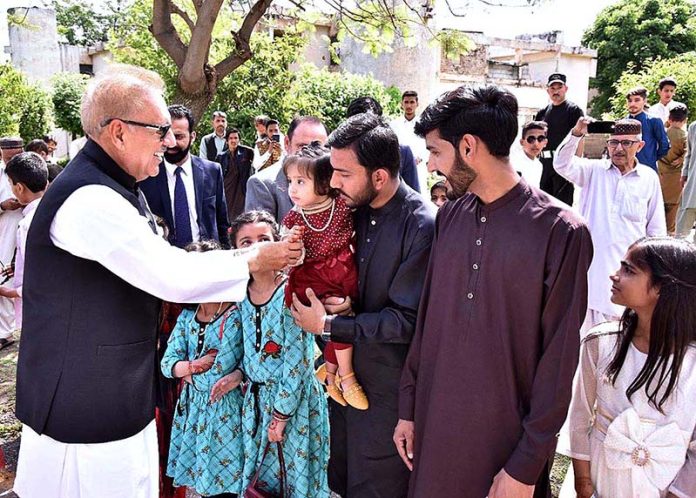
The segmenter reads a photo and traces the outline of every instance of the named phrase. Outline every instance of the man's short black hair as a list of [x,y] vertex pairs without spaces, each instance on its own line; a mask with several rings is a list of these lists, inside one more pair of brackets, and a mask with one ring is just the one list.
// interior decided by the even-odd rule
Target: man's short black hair
[[48,144],[48,142],[52,142],[56,144],[57,144],[57,141],[55,137],[51,135],[46,135],[42,136],[42,138],[43,141]]
[[349,105],[346,112],[346,117],[350,117],[354,115],[363,113],[370,112],[378,116],[383,116],[383,108],[377,100],[368,96],[361,96],[363,97],[358,97],[352,100]]
[[626,99],[628,99],[633,96],[639,96],[644,99],[647,99],[647,96],[648,92],[646,88],[641,86],[637,86],[629,90],[626,95]]
[[414,97],[417,101],[418,99],[418,94],[416,91],[412,90],[406,90],[408,91],[404,91],[401,98],[402,102],[405,98],[410,97]]
[[48,155],[49,151],[48,146],[44,140],[40,139],[34,139],[25,147],[25,151],[30,152],[34,152],[38,153],[43,152]]
[[664,86],[669,85],[674,86],[676,89],[677,85],[677,84],[676,80],[672,77],[668,77],[661,79],[658,84],[658,90],[662,90]]
[[22,183],[33,193],[41,192],[46,189],[48,182],[48,170],[45,161],[41,156],[34,152],[24,152],[14,156],[7,164],[5,170],[7,175],[14,184]]
[[62,172],[64,168],[60,165],[51,163],[47,163],[48,175],[48,182],[50,183],[54,181],[58,175]]
[[542,121],[530,121],[523,126],[521,136],[523,139],[527,132],[531,131],[536,129],[546,131],[548,130],[548,126],[546,122]]
[[495,85],[473,87],[463,86],[444,94],[425,109],[415,126],[414,130],[417,135],[422,137],[434,130],[438,130],[440,137],[449,142],[457,149],[462,138],[466,134],[474,135],[484,143],[492,155],[498,157],[509,156],[510,148],[517,134],[518,128],[517,116],[518,112],[518,102],[513,94]]
[[225,140],[228,141],[231,134],[236,133],[241,139],[241,135],[239,129],[232,127],[234,128],[228,128],[225,135]]
[[179,119],[187,119],[189,126],[189,132],[193,132],[195,125],[195,121],[192,114],[191,110],[183,105],[176,104],[168,107],[169,114],[172,120]]
[[678,105],[671,109],[669,113],[669,120],[675,122],[682,122],[687,120],[688,114],[688,108],[684,105]]
[[290,123],[286,135],[289,141],[292,141],[292,138],[296,130],[301,124],[308,123],[315,125],[320,125],[326,128],[319,117],[313,116],[296,116]]
[[399,144],[397,136],[383,118],[371,113],[363,113],[352,116],[340,124],[336,130],[330,134],[327,144],[332,148],[342,149],[351,148],[355,153],[360,165],[364,167],[371,173],[378,169],[386,169],[393,178],[397,177],[399,173],[400,159]]
[[265,125],[268,129],[269,126],[274,124],[279,126],[279,121],[271,118],[271,119],[266,120]]

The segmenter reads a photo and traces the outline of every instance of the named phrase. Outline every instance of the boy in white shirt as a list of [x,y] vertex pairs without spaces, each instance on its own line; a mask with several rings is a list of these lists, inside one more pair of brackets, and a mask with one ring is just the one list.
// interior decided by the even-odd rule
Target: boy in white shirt
[[22,219],[19,223],[16,236],[17,240],[14,273],[14,287],[6,287],[0,286],[0,296],[14,299],[15,309],[15,321],[17,329],[21,329],[22,319],[22,286],[24,270],[24,259],[27,235],[35,210],[44,194],[48,185],[48,170],[44,159],[39,155],[33,152],[24,152],[13,157],[6,166],[5,172],[9,179],[12,189],[12,193],[22,206]]

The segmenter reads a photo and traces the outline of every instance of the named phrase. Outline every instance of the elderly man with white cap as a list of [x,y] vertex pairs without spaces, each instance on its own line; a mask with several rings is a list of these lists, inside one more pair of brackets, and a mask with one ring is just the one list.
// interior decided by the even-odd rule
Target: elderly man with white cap
[[638,162],[636,154],[643,147],[641,122],[633,119],[623,119],[616,122],[612,134],[607,141],[608,159],[590,159],[578,157],[575,154],[580,143],[588,132],[588,125],[593,119],[582,117],[557,150],[554,160],[554,168],[559,175],[581,188],[579,207],[581,213],[588,223],[594,246],[594,257],[588,272],[588,311],[581,330],[583,337],[594,325],[611,320],[618,320],[622,313],[622,307],[610,302],[611,286],[609,276],[617,270],[626,251],[631,244],[642,237],[666,235],[665,213],[659,178],[651,168]]

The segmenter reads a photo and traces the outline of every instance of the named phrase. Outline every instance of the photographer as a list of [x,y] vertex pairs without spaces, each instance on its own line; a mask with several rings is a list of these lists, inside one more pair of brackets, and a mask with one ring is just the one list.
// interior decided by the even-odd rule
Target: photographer
[[621,316],[623,309],[610,301],[611,291],[611,282],[609,278],[619,267],[621,261],[629,246],[641,237],[666,236],[665,214],[659,178],[649,167],[638,162],[636,155],[644,145],[640,120],[622,119],[613,124],[613,130],[607,144],[609,159],[589,159],[575,156],[577,149],[592,124],[593,119],[582,117],[559,147],[554,158],[554,169],[561,176],[581,188],[579,207],[581,214],[588,222],[595,250],[594,257],[588,272],[588,311],[581,330],[582,337],[594,326],[605,321],[616,320]]
[[266,134],[261,134],[255,145],[255,155],[253,165],[256,172],[261,171],[279,161],[284,152],[282,144],[281,135],[278,121],[274,119],[270,119],[266,121]]

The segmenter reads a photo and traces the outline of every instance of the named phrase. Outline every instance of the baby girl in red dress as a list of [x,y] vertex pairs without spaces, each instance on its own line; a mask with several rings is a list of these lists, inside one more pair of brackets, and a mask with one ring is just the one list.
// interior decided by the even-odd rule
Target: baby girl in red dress
[[[318,144],[313,144],[304,147],[296,154],[286,158],[283,167],[288,179],[288,192],[295,206],[283,219],[284,229],[289,230],[296,226],[303,227],[303,240],[305,251],[304,261],[290,270],[285,298],[287,307],[291,306],[293,292],[304,305],[311,305],[305,292],[310,287],[320,300],[330,297],[350,297],[354,302],[358,294],[358,273],[351,244],[354,232],[351,211],[330,186],[332,171],[328,149]],[[344,406],[348,404],[355,408],[364,410],[368,408],[368,401],[362,388],[356,379],[352,364],[352,345],[330,341],[324,350],[327,393],[336,401]]]

